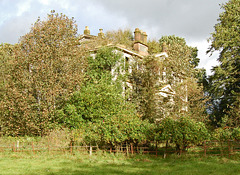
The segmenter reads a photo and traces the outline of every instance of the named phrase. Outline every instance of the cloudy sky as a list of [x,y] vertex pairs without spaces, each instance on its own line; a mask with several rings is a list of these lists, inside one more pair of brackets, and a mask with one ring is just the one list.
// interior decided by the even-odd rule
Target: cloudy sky
[[37,19],[39,16],[42,20],[46,19],[47,14],[52,10],[55,10],[56,12],[65,14],[69,17],[74,17],[78,25],[80,35],[86,26],[90,26],[91,34],[97,34],[99,28],[103,28],[105,31],[129,28],[133,31],[137,27],[146,32],[150,39],[159,39],[165,35],[174,35],[184,37],[189,45],[198,47],[199,52],[197,56],[201,59],[199,67],[203,67],[207,69],[207,73],[210,74],[211,67],[217,64],[216,58],[219,55],[216,53],[211,57],[205,54],[209,44],[207,41],[214,29],[213,27],[217,22],[219,15],[222,11],[220,8],[219,4],[226,3],[228,0],[0,0],[0,43],[9,43],[13,44],[18,42],[19,37],[30,31],[31,26]]

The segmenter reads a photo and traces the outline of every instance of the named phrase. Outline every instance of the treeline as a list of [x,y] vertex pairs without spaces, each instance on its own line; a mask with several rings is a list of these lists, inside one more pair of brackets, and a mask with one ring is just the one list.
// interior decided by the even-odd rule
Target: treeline
[[[140,60],[135,59],[131,65],[127,63],[120,53],[106,46],[107,40],[129,46],[133,43],[131,30],[107,32],[105,37],[89,45],[93,47],[101,45],[93,58],[88,48],[82,47],[77,30],[76,21],[62,14],[50,13],[45,21],[38,19],[29,32],[20,39],[18,45],[2,44],[0,48],[0,131],[2,136],[44,136],[54,130],[63,128],[73,132],[86,143],[102,145],[117,145],[123,143],[141,143],[162,140],[166,140],[176,143],[177,149],[184,149],[191,144],[197,144],[212,137],[219,139],[239,139],[240,135],[239,122],[239,97],[240,93],[239,88],[239,29],[239,1],[233,0],[222,6],[225,10],[220,16],[219,21],[211,38],[212,42],[209,51],[220,50],[220,65],[213,68],[213,75],[207,78],[204,70],[198,68],[197,48],[188,46],[183,38],[172,36],[164,36],[158,41],[153,40],[148,42],[150,56]],[[167,85],[171,85],[174,95],[165,97],[158,95],[159,91]],[[153,55],[164,50],[168,51],[168,57],[164,59],[157,58]],[[224,36],[220,32],[224,32]]]

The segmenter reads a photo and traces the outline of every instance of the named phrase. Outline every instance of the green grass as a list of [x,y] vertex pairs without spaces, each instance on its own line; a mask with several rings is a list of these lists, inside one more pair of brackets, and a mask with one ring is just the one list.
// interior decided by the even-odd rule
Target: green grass
[[87,155],[74,155],[66,154],[52,155],[41,153],[34,154],[30,153],[29,154],[23,153],[7,153],[9,154],[0,153],[0,174],[8,174],[15,175],[19,174],[30,175],[40,175],[44,174],[51,175],[55,174],[59,175],[68,174],[85,174],[89,175],[94,174],[99,175],[104,174],[127,174],[132,175],[136,174],[141,175],[145,174],[150,175],[158,174],[165,175],[173,174],[182,175],[200,175],[211,174],[222,175],[224,174],[229,175],[240,174],[240,157],[236,157],[231,159],[218,157],[200,158],[186,157],[188,156],[179,157],[174,155],[167,159],[163,159],[160,157],[147,156],[143,155],[143,156],[126,157],[122,155],[106,154],[100,154],[91,156]]

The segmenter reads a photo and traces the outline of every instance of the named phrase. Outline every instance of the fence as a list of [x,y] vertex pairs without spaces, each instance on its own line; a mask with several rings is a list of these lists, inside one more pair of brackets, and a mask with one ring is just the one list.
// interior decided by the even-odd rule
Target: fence
[[86,146],[73,146],[73,142],[71,142],[62,146],[51,144],[53,143],[35,142],[23,142],[17,141],[10,144],[6,144],[0,143],[0,152],[33,152],[31,153],[42,152],[54,153],[61,152],[68,152],[72,154],[76,151],[85,153],[89,153],[90,155],[98,150],[98,146],[84,145]]
[[39,152],[46,152],[56,154],[59,152],[68,152],[72,154],[79,152],[83,154],[89,154],[91,155],[96,152],[100,150],[105,152],[114,153],[135,154],[149,154],[153,155],[166,157],[168,155],[172,154],[176,154],[176,153],[180,155],[185,153],[198,156],[229,156],[229,157],[233,155],[240,154],[240,141],[232,140],[225,141],[223,142],[217,141],[211,140],[213,141],[205,141],[200,145],[188,147],[184,150],[176,150],[174,144],[166,142],[152,143],[147,146],[137,146],[133,144],[129,144],[114,146],[105,146],[100,148],[94,145],[74,145],[74,142],[67,143],[61,146],[50,143],[40,142],[23,142],[17,141],[10,144],[0,143],[0,152],[30,152],[34,153]]

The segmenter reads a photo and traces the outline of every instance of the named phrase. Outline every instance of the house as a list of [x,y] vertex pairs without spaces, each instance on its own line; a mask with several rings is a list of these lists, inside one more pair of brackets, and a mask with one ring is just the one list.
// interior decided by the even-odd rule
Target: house
[[[91,35],[90,30],[88,26],[86,26],[84,31],[80,38],[81,47],[91,52],[91,56],[93,56],[94,57],[100,47],[104,46],[113,48],[115,52],[121,53],[122,57],[124,60],[124,65],[126,61],[130,65],[128,68],[128,73],[132,73],[132,70],[131,65],[137,61],[145,58],[148,56],[153,56],[159,60],[163,60],[167,58],[168,57],[167,50],[165,45],[163,45],[163,52],[157,54],[151,55],[149,54],[148,49],[147,40],[147,36],[146,32],[142,32],[139,28],[136,28],[134,32],[134,37],[133,46],[130,48],[123,45],[118,44],[114,44],[109,41],[105,39],[103,31],[103,29],[99,29],[99,32],[97,36]],[[166,76],[166,72],[159,72],[159,74],[163,74],[160,76],[163,77],[159,81],[161,85],[159,92],[155,94],[160,98],[157,99],[168,99],[168,103],[174,104],[173,97],[175,93],[170,84],[167,84]],[[114,68],[112,68],[113,81],[117,78],[114,72],[115,72]],[[124,82],[126,83],[128,87],[132,88],[132,86],[131,82]]]

